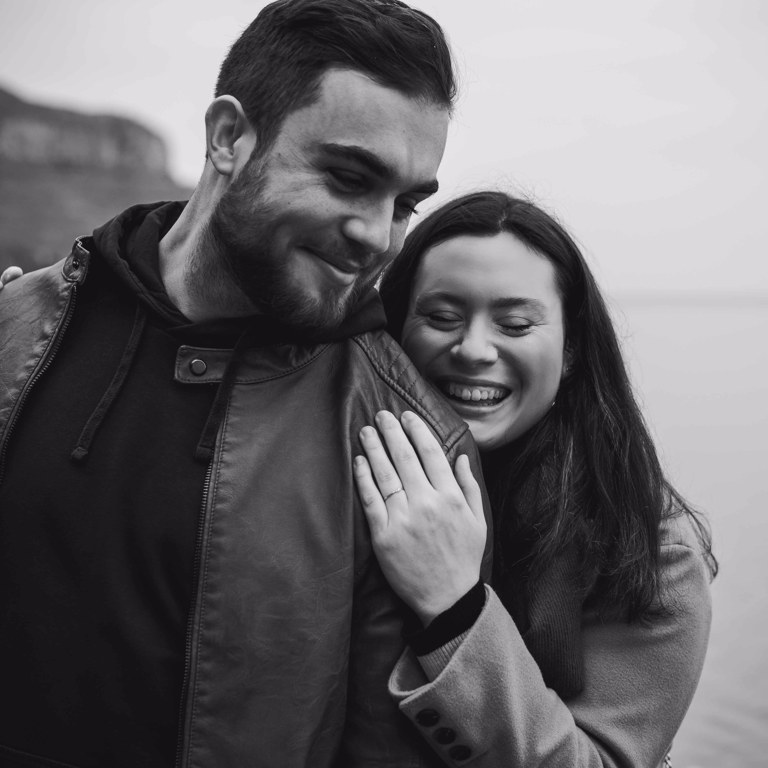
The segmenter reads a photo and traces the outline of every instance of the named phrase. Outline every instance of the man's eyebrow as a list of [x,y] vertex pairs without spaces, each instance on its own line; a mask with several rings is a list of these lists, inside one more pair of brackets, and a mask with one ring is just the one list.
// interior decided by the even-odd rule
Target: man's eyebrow
[[[324,143],[321,148],[326,155],[356,162],[366,168],[369,172],[385,181],[391,181],[395,175],[392,169],[379,157],[371,151],[359,146],[333,143]],[[429,195],[436,193],[439,187],[437,179],[432,179],[423,183],[418,184],[411,192]]]

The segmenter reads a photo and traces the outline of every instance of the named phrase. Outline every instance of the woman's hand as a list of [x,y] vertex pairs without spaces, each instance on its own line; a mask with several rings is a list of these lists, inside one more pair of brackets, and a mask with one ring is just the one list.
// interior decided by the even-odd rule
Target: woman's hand
[[369,425],[361,430],[360,439],[367,458],[356,456],[354,464],[354,476],[371,532],[374,549],[381,567],[392,588],[415,612],[425,626],[470,590],[478,581],[487,533],[480,487],[472,474],[467,456],[462,454],[456,461],[455,476],[439,444],[422,420],[415,413],[407,412],[401,416],[402,424],[390,412],[382,411],[376,415],[376,423],[386,445],[386,450],[376,430]]
[[0,289],[1,291],[5,284],[23,275],[23,270],[16,266],[11,266],[4,270],[0,275]]

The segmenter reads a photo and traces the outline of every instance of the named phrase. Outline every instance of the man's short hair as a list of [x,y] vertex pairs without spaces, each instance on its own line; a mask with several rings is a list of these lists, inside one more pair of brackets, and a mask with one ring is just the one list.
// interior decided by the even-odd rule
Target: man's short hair
[[394,88],[408,96],[443,107],[450,111],[457,92],[450,51],[441,28],[430,16],[397,0],[278,0],[266,6],[232,46],[220,69],[215,96],[230,95],[238,99],[257,134],[261,151],[270,146],[288,113],[314,102],[323,73],[336,66],[360,71],[382,85]]

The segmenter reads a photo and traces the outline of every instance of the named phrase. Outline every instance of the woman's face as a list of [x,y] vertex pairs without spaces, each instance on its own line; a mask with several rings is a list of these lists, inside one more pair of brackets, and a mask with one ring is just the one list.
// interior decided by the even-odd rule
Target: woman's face
[[466,421],[480,450],[490,450],[516,439],[546,414],[556,395],[563,374],[564,330],[562,303],[556,288],[554,268],[550,261],[507,232],[492,236],[460,236],[437,245],[425,252],[416,275],[401,344],[422,375],[443,393],[457,413]]

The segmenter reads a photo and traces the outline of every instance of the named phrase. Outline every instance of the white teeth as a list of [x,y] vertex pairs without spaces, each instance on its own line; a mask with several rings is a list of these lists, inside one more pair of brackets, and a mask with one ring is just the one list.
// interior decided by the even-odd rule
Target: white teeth
[[472,387],[465,385],[450,382],[445,385],[445,390],[448,395],[466,401],[479,402],[477,401],[491,402],[503,399],[507,393],[505,389],[490,387]]

